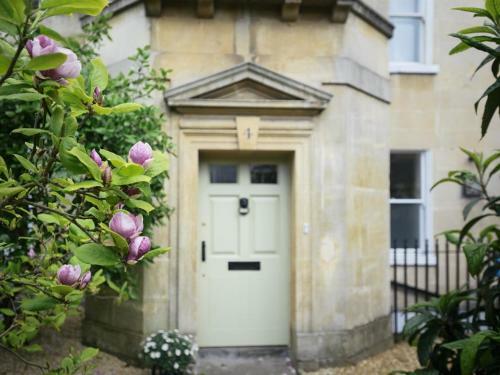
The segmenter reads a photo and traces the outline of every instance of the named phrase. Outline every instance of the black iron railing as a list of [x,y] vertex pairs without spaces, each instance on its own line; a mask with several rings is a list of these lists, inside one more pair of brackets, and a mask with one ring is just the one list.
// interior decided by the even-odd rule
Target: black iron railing
[[[393,330],[395,339],[398,339],[405,323],[412,315],[405,309],[415,303],[437,297],[453,289],[457,289],[463,286],[471,287],[471,280],[467,271],[467,264],[462,250],[447,241],[431,241],[427,240],[422,243],[418,241],[392,241],[391,260],[392,275],[391,282]],[[468,300],[465,309],[470,309]]]

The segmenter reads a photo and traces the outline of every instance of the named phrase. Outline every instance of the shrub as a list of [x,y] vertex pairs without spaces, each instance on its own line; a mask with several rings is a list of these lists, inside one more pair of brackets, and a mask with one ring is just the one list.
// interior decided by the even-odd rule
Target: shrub
[[195,363],[195,353],[198,351],[196,345],[192,343],[191,338],[185,335],[182,335],[176,330],[168,332],[161,330],[147,337],[144,343],[140,356],[148,367],[155,369],[161,369],[166,374],[171,375],[178,374],[180,375],[190,373],[190,367]]
[[[445,232],[447,239],[463,250],[467,261],[468,273],[474,281],[472,289],[462,288],[426,302],[418,303],[408,309],[416,314],[404,326],[404,335],[409,342],[417,346],[418,358],[422,368],[406,374],[500,374],[500,230],[499,226],[500,206],[500,197],[492,193],[489,184],[500,174],[500,152],[496,152],[488,156],[467,150],[461,149],[474,163],[475,171],[459,170],[449,172],[447,177],[437,182],[435,186],[445,182],[455,183],[468,188],[477,190],[479,196],[468,203],[463,210],[463,217],[466,222],[461,229]],[[452,35],[462,41],[449,53],[453,54],[472,48],[487,53],[478,70],[490,63],[495,82],[488,88],[476,104],[476,111],[480,100],[487,97],[482,119],[481,136],[485,136],[492,120],[500,105],[500,80],[498,76],[500,61],[500,0],[485,0],[485,9],[479,8],[462,7],[457,9],[473,13],[475,17],[486,18],[484,25],[468,28]],[[481,207],[481,213],[473,218],[469,218],[472,209],[477,206]],[[473,307],[468,310],[464,307],[468,304]]]

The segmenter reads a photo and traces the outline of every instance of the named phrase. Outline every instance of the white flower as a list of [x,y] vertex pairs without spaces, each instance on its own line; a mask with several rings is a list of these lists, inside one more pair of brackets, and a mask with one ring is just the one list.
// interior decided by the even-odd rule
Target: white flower
[[172,356],[172,352],[168,351],[170,352],[167,353],[170,358]]
[[175,352],[176,355],[179,356],[181,355],[181,351],[178,349],[176,349]]
[[144,352],[147,353],[149,352],[149,348],[147,345],[144,349]]
[[178,369],[179,368],[179,364],[175,362],[174,365],[174,369]]
[[185,349],[184,352],[184,354],[188,356],[189,354],[190,356],[190,351],[187,349]]
[[170,346],[166,343],[162,345],[161,348],[163,351],[167,351],[169,347]]

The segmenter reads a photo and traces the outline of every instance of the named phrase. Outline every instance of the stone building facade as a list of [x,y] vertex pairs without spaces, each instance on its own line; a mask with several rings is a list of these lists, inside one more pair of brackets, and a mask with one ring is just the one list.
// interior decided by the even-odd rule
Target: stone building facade
[[[493,125],[488,138],[479,142],[479,120],[471,105],[490,81],[485,71],[471,81],[470,77],[481,56],[472,52],[455,58],[447,55],[455,41],[446,35],[474,23],[469,16],[451,11],[456,1],[418,0],[403,1],[375,0],[281,0],[229,1],[121,0],[112,2],[112,41],[100,51],[112,71],[121,71],[136,48],[151,44],[155,66],[172,69],[170,88],[157,102],[169,114],[165,128],[177,146],[177,157],[171,159],[168,195],[175,212],[166,226],[156,229],[156,241],[172,247],[172,251],[141,272],[141,299],[118,306],[104,296],[87,301],[84,340],[116,354],[135,359],[141,338],[155,330],[176,328],[199,337],[201,346],[286,346],[299,367],[309,368],[355,360],[391,344],[389,267],[391,236],[417,236],[420,240],[461,223],[460,209],[466,200],[459,189],[448,187],[428,195],[429,186],[449,170],[468,167],[469,162],[457,147],[489,150],[498,146],[498,126]],[[404,202],[392,195],[391,172],[423,193]],[[391,213],[406,224],[400,227]],[[258,332],[265,332],[254,338],[250,331]]]

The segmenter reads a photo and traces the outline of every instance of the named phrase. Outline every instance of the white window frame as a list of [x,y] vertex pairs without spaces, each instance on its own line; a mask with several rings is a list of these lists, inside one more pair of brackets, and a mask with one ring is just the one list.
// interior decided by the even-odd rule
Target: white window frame
[[[439,71],[439,66],[433,64],[433,41],[434,9],[434,0],[419,0],[421,4],[419,13],[402,13],[390,14],[390,18],[402,17],[407,18],[417,18],[422,20],[423,26],[419,55],[422,57],[420,62],[396,62],[390,61],[389,68],[391,74],[437,74]],[[389,0],[392,1],[399,1],[397,0]]]
[[[403,150],[393,149],[390,154],[418,154],[420,157],[420,198],[416,199],[405,199],[389,198],[390,205],[397,204],[416,204],[420,205],[422,211],[420,217],[419,249],[415,248],[413,243],[408,243],[406,250],[406,264],[419,266],[436,264],[436,259],[434,250],[433,229],[433,211],[430,191],[432,180],[432,159],[431,152],[427,150]],[[401,247],[393,248],[392,239],[390,237],[390,265],[403,265],[405,262],[405,249]],[[428,257],[426,261],[425,248],[425,241],[428,240]]]

